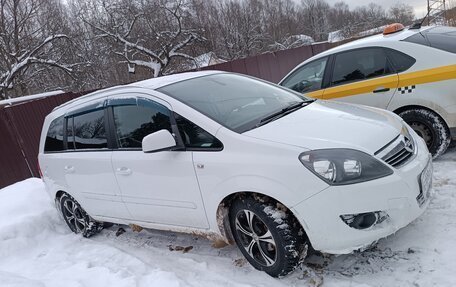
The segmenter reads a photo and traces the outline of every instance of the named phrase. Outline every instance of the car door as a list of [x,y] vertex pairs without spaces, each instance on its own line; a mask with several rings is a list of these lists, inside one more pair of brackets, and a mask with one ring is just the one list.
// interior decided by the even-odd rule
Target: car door
[[69,112],[65,116],[65,152],[61,154],[62,169],[65,177],[66,184],[69,188],[68,192],[79,200],[84,209],[92,216],[99,216],[117,218],[127,218],[129,214],[122,200],[112,169],[111,159],[112,151],[108,145],[108,138],[106,116],[106,112],[103,106],[105,100],[101,100],[78,108]]
[[398,76],[394,70],[388,58],[384,49],[379,47],[371,47],[351,50],[338,53],[331,57],[331,73],[328,73],[327,87],[324,91],[323,96],[324,99],[367,105],[385,109],[395,93],[398,85]]
[[153,100],[137,95],[133,97],[129,95],[117,96],[110,99],[108,104],[111,115],[117,148],[112,155],[112,161],[113,169],[125,203],[133,220],[165,225],[171,225],[198,228],[208,228],[208,223],[193,163],[192,152],[183,150],[179,151],[163,151],[148,153],[144,153],[141,147],[142,139],[149,134],[164,129],[176,134],[175,127],[170,105],[166,102],[157,98]]
[[281,82],[280,85],[284,86],[297,92],[302,93],[314,98],[322,98],[323,92],[323,81],[325,74],[326,69],[328,62],[328,57],[324,57],[306,64],[298,68]]

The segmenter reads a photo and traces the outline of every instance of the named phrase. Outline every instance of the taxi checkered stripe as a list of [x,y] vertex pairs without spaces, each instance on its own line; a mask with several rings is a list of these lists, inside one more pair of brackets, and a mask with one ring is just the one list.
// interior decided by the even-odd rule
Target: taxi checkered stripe
[[414,85],[412,85],[410,86],[399,87],[398,90],[398,91],[402,93],[401,94],[409,93],[413,93],[411,92],[417,87]]

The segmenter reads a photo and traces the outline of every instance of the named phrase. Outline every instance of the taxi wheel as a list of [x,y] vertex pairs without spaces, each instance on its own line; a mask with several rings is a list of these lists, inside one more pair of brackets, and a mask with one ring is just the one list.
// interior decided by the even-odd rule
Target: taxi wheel
[[450,132],[446,124],[440,116],[433,112],[426,109],[410,109],[400,113],[399,116],[403,118],[418,135],[423,138],[431,154],[436,158],[444,153],[447,149],[451,141]]

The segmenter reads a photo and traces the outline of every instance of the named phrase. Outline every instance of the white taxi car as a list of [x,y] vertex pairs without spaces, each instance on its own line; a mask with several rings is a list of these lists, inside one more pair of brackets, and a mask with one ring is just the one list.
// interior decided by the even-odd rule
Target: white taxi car
[[393,24],[385,28],[384,33],[345,44],[321,53],[303,62],[288,74],[279,84],[314,98],[333,100],[372,106],[392,111],[399,115],[424,139],[431,153],[436,157],[445,152],[452,138],[456,139],[456,28],[448,27],[423,27],[419,25],[406,29],[401,24]]
[[274,276],[281,276],[293,271],[306,255],[307,246],[328,253],[347,253],[366,246],[397,231],[422,214],[429,202],[432,176],[432,162],[424,141],[398,116],[386,110],[310,99],[277,85],[235,74],[219,72],[199,72],[168,76],[95,92],[58,107],[45,118],[39,150],[39,162],[47,191],[55,202],[70,229],[87,237],[99,231],[105,222],[139,225],[143,227],[205,235],[229,243],[235,241],[249,262],[256,268]]

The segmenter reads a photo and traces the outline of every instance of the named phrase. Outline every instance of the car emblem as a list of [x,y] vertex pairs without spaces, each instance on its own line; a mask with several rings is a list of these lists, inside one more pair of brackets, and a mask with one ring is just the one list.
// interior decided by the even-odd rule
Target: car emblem
[[414,151],[413,142],[406,137],[404,137],[404,141],[405,147],[404,145],[405,150],[411,153],[415,152]]

